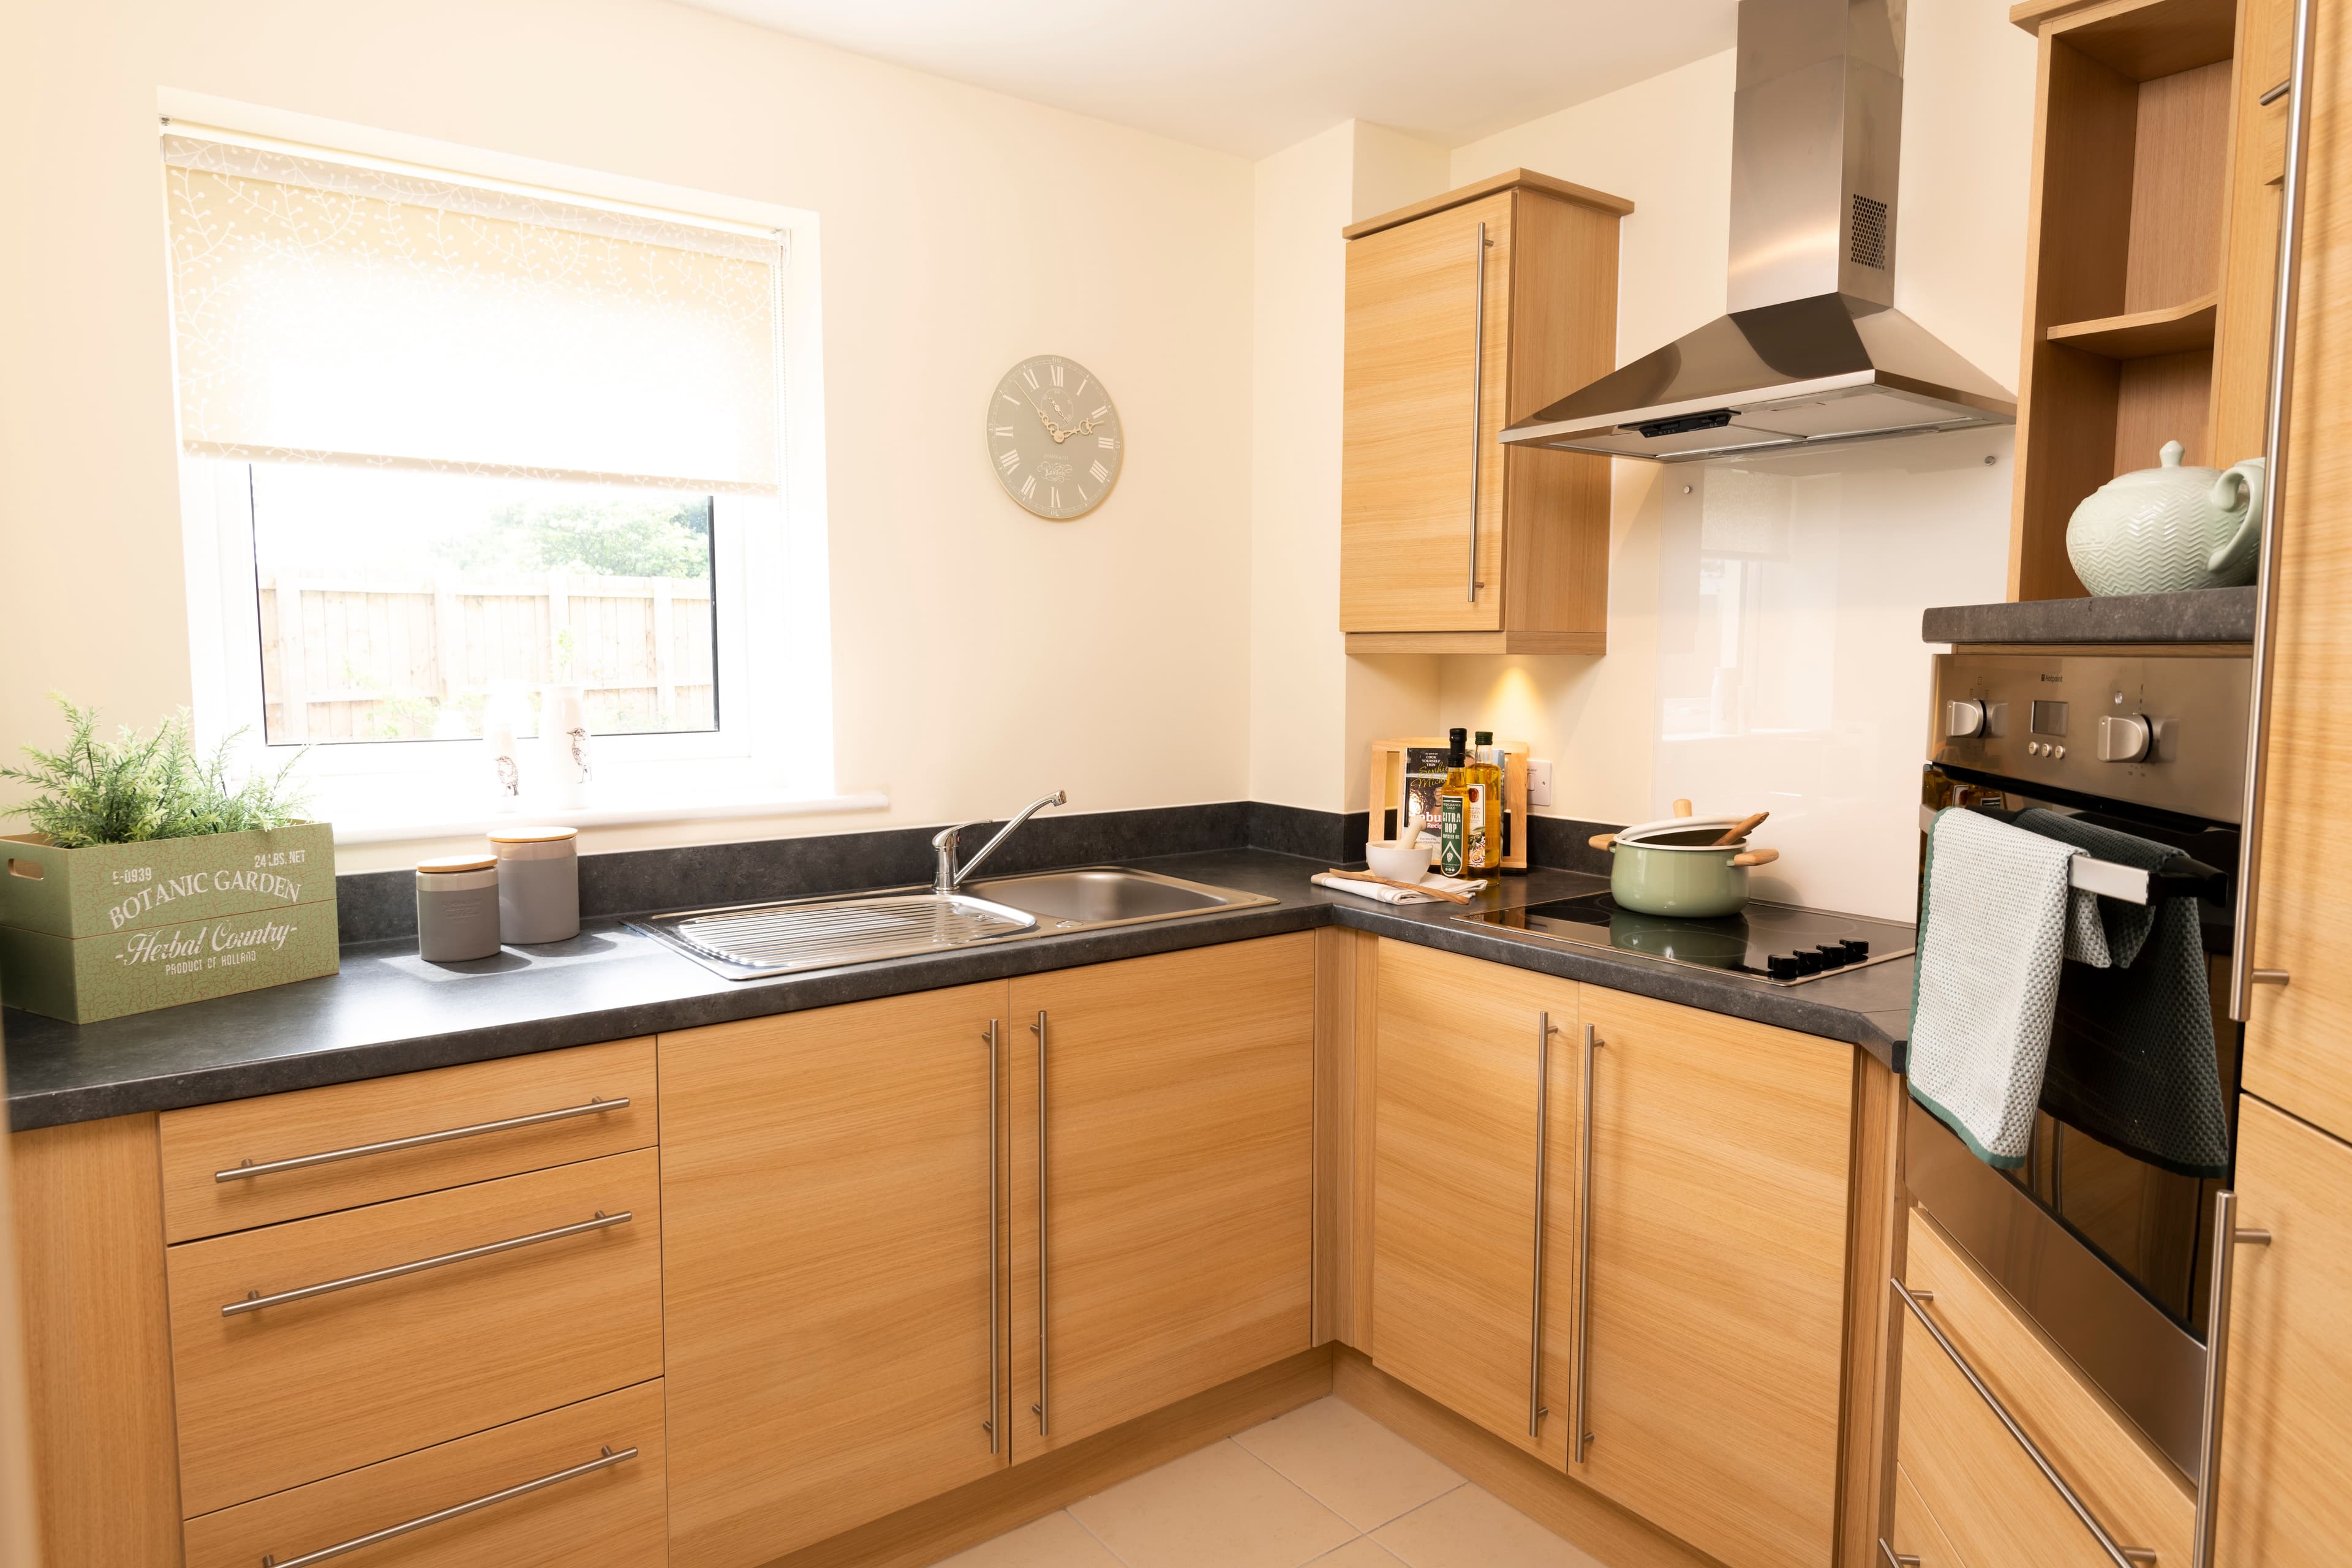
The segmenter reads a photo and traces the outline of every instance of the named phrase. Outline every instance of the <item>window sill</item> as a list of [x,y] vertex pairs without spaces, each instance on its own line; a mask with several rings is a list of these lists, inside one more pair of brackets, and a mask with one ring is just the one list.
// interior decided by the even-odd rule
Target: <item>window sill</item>
[[752,790],[740,795],[685,801],[651,798],[631,803],[600,804],[582,808],[541,810],[528,805],[509,814],[425,809],[404,816],[365,812],[355,816],[331,816],[337,847],[478,836],[500,824],[545,824],[583,828],[730,818],[807,816],[884,811],[890,798],[880,792],[798,799]]

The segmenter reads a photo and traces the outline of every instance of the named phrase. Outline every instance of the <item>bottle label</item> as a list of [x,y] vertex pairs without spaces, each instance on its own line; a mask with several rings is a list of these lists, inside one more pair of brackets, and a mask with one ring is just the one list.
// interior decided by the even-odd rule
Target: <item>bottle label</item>
[[1458,794],[1447,794],[1440,797],[1441,817],[1440,870],[1448,877],[1458,877],[1463,870],[1465,851],[1465,795]]
[[1491,866],[1486,823],[1486,793],[1484,784],[1473,783],[1465,787],[1465,865],[1471,869],[1483,869]]

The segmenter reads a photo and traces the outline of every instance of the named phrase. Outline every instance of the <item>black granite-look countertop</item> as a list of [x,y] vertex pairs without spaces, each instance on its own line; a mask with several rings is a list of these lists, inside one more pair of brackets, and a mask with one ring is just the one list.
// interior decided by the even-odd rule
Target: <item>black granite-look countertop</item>
[[[1527,943],[1456,922],[1450,903],[1393,906],[1317,888],[1308,879],[1330,863],[1255,849],[1230,849],[1131,861],[1181,879],[1275,897],[1275,905],[742,982],[726,981],[672,950],[610,921],[589,924],[576,939],[455,965],[425,963],[408,940],[346,945],[340,974],[80,1026],[11,1010],[5,1016],[10,1127],[17,1131],[245,1098],[1338,924],[1424,945],[1852,1043],[1900,1070],[1912,981],[1907,958],[1786,988],[1626,954]],[[1519,907],[1605,889],[1606,879],[1572,871],[1541,870],[1498,879],[1472,908]]]
[[2032,645],[2243,643],[2252,639],[2256,590],[2252,585],[2153,595],[2047,600],[1928,608],[1923,613],[1923,640],[1930,643]]

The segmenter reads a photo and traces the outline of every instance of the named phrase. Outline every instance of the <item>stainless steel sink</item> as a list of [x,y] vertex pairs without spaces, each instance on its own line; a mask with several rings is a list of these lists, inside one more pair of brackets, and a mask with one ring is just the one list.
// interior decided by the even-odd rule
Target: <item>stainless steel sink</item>
[[1088,868],[992,879],[950,895],[918,889],[699,910],[635,919],[626,923],[729,979],[750,979],[1059,933],[1264,906],[1277,900],[1121,868]]
[[1269,898],[1231,891],[1156,874],[1117,868],[1092,868],[979,880],[970,885],[982,897],[1030,912],[1050,930],[1093,928],[1264,905],[1276,901]]

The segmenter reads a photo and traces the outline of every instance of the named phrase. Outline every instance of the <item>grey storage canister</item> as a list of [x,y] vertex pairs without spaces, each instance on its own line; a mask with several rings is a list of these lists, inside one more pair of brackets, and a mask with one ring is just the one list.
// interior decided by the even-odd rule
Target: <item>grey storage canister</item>
[[500,948],[499,879],[497,859],[488,853],[420,860],[415,871],[419,952],[424,961],[439,963],[460,962],[494,956]]
[[489,836],[498,858],[499,924],[503,940],[509,943],[533,944],[564,941],[579,933],[579,909],[576,829],[561,826],[527,826],[495,830]]

